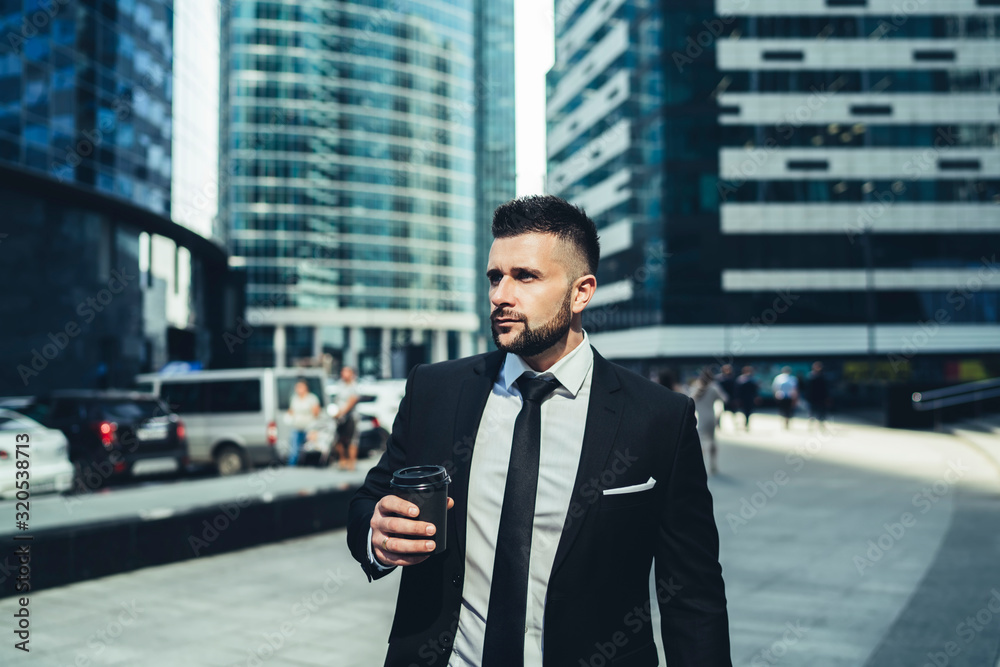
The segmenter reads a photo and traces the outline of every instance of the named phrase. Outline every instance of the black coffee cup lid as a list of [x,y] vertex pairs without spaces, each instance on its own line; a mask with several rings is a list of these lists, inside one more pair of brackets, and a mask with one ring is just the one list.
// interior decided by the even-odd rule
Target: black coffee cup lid
[[451,481],[447,471],[442,465],[428,465],[403,468],[395,472],[390,485],[402,488],[449,484]]

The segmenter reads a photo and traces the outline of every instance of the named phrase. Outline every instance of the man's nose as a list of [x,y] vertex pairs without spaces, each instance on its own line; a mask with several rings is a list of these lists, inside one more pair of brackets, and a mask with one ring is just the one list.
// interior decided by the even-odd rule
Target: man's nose
[[496,286],[492,288],[490,295],[491,304],[498,307],[505,305],[513,305],[513,291],[511,283],[513,282],[510,277],[504,276],[499,281]]

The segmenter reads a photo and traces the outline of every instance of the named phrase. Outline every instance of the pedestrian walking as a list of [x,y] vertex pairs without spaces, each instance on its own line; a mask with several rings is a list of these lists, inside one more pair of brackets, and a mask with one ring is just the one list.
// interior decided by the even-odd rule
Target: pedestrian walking
[[[646,667],[657,664],[654,624],[662,634],[666,661],[671,665],[731,667],[726,601],[718,556],[718,536],[697,432],[694,401],[603,359],[582,327],[582,314],[595,293],[599,246],[595,223],[580,209],[550,195],[508,201],[495,210],[487,271],[495,352],[413,368],[387,448],[350,505],[348,532],[350,551],[371,580],[402,569],[385,667],[406,667],[416,662],[455,667],[510,667],[594,664],[595,647],[628,634],[616,664]],[[390,483],[400,467],[444,465],[450,475],[446,548],[434,554],[436,526],[420,520],[418,507],[396,495]],[[661,611],[659,624],[629,620],[653,604]],[[654,564],[657,596],[650,599],[650,569]]]
[[718,473],[717,458],[717,448],[715,433],[717,425],[715,407],[717,401],[727,402],[731,398],[714,379],[710,368],[706,367],[701,372],[699,376],[691,386],[690,396],[694,400],[697,419],[697,429],[702,448],[703,458],[707,453],[708,463],[706,467],[713,476]]
[[359,439],[357,415],[355,409],[360,397],[357,386],[356,375],[352,367],[346,366],[341,368],[340,379],[336,391],[338,410],[334,417],[337,425],[335,437],[334,452],[338,458],[338,467],[343,470],[355,470],[357,462]]
[[754,378],[752,366],[743,366],[741,374],[736,381],[736,394],[739,411],[743,413],[745,420],[744,428],[748,433],[750,424],[750,419],[760,401],[759,394],[759,386]]
[[290,400],[287,412],[289,422],[291,426],[290,443],[290,454],[287,462],[288,466],[296,466],[303,446],[306,441],[307,433],[321,412],[321,405],[318,397],[309,390],[306,378],[298,378],[295,384],[293,394]]
[[790,427],[790,421],[794,413],[799,397],[798,380],[792,373],[791,367],[785,365],[780,372],[774,379],[772,383],[772,390],[776,399],[779,413],[784,421],[784,427],[787,431]]
[[811,371],[805,383],[805,398],[808,403],[810,427],[815,421],[821,431],[826,431],[826,423],[828,412],[832,402],[829,383],[824,374],[822,362],[817,361],[812,366]]
[[683,389],[677,381],[677,377],[673,370],[667,369],[659,373],[657,380],[659,384],[675,392],[683,392]]
[[717,424],[721,429],[721,419],[724,414],[729,413],[734,429],[736,428],[736,414],[738,410],[737,403],[736,380],[737,377],[731,364],[726,364],[721,367],[721,371],[714,379],[728,398],[724,400],[723,409],[720,413],[717,420]]

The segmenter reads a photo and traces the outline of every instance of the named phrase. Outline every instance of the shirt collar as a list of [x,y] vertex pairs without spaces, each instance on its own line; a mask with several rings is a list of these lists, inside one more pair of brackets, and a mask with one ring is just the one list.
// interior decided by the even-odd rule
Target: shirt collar
[[579,392],[593,364],[594,354],[586,332],[584,331],[584,339],[578,346],[543,373],[537,374],[520,356],[507,352],[500,374],[500,381],[509,393],[516,380],[526,371],[545,377],[553,377],[568,391],[575,397]]

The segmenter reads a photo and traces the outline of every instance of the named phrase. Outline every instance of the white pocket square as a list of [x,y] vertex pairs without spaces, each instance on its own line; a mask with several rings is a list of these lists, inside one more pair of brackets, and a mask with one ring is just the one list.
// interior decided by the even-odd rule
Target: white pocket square
[[650,477],[648,481],[641,484],[624,487],[605,489],[602,491],[603,495],[615,495],[636,493],[648,490],[654,488],[656,481],[654,478]]

